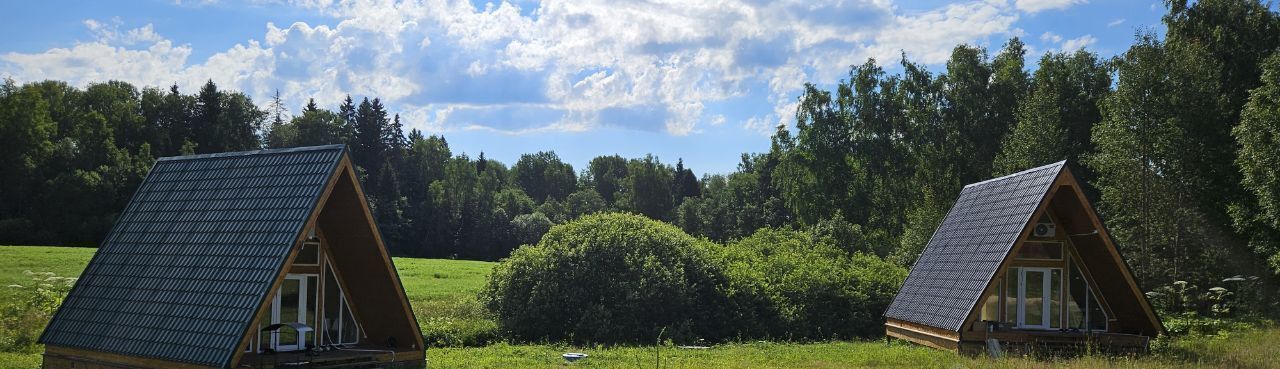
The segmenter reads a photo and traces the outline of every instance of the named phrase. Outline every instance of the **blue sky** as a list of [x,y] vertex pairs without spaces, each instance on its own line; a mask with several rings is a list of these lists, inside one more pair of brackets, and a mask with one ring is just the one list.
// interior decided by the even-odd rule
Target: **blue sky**
[[261,104],[278,89],[294,112],[310,98],[333,109],[345,95],[379,97],[410,127],[445,136],[455,153],[479,154],[511,164],[523,153],[552,149],[580,171],[593,156],[612,153],[635,158],[650,152],[671,164],[679,158],[698,173],[733,171],[742,153],[767,151],[772,127],[789,122],[799,90],[806,81],[829,87],[847,75],[848,67],[874,56],[894,72],[900,52],[939,73],[951,48],[960,42],[984,46],[994,52],[1008,37],[1019,36],[1029,45],[1029,65],[1045,52],[1085,48],[1108,57],[1124,51],[1139,29],[1163,30],[1158,21],[1165,10],[1158,1],[1013,0],[960,1],[820,0],[613,1],[605,0],[487,2],[467,1],[218,0],[90,2],[52,0],[0,2],[0,61],[0,77],[23,82],[57,78],[78,85],[118,79],[142,86],[178,85],[189,93],[210,78],[222,87],[244,91]]

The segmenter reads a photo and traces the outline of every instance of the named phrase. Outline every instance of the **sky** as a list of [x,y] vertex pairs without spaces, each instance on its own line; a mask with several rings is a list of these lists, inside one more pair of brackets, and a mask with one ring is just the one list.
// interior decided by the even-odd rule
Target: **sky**
[[618,0],[489,1],[201,0],[76,1],[0,1],[0,55],[0,77],[20,82],[60,79],[79,87],[110,80],[128,81],[140,87],[177,85],[186,93],[194,93],[206,80],[247,94],[262,107],[278,91],[292,112],[299,112],[309,98],[333,110],[345,96],[378,98],[409,127],[445,137],[455,154],[480,155],[512,165],[522,154],[551,149],[580,171],[595,155],[654,156],[673,165],[678,158],[698,174],[734,172],[742,153],[768,151],[770,134],[778,124],[791,124],[797,99],[806,81],[828,89],[847,77],[850,67],[874,57],[892,73],[903,54],[938,74],[954,45],[964,43],[986,47],[994,53],[1012,36],[1028,44],[1028,67],[1046,52],[1086,49],[1107,57],[1122,53],[1140,30],[1164,31],[1159,20],[1166,10],[1160,1],[1042,0],[918,1],[864,0],[782,0],[640,1]]

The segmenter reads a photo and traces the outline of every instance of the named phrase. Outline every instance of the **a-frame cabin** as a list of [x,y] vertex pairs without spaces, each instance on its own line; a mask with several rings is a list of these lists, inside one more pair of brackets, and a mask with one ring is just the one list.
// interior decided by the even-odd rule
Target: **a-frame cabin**
[[1064,161],[1005,176],[967,185],[928,243],[886,313],[886,335],[941,349],[974,352],[998,344],[1008,349],[1036,345],[1077,347],[1086,342],[1104,350],[1139,351],[1147,349],[1149,339],[1165,332],[1162,323],[1143,294],[1103,224]]
[[377,229],[344,145],[171,157],[158,160],[39,339],[46,347],[43,368],[210,368],[337,367],[421,368],[424,364],[423,338],[394,266]]

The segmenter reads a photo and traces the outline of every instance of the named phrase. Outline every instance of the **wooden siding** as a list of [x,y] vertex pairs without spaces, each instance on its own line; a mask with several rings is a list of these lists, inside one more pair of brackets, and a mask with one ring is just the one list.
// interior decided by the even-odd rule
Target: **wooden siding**
[[889,318],[885,324],[887,336],[902,339],[923,345],[939,349],[948,350],[958,350],[960,339],[958,334],[938,328],[921,325],[910,322]]
[[129,368],[152,369],[212,369],[213,367],[155,359],[63,347],[50,345],[46,347],[42,365],[42,369],[116,369]]

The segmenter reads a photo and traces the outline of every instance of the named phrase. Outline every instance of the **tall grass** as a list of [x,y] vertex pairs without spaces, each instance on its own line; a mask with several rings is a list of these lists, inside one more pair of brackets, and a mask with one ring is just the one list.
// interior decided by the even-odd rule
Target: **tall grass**
[[499,344],[478,348],[444,348],[427,350],[431,368],[562,368],[564,361],[559,355],[566,352],[583,352],[591,356],[572,366],[588,368],[780,368],[976,368],[1058,368],[1101,369],[1123,368],[1146,369],[1189,368],[1234,368],[1247,369],[1280,368],[1280,328],[1265,328],[1239,332],[1225,336],[1192,336],[1171,341],[1168,346],[1154,351],[1151,355],[1117,357],[1093,355],[1066,359],[1038,359],[1018,357],[998,359],[965,356],[896,341],[890,344],[880,341],[838,342],[799,344],[766,342],[722,345],[703,350],[681,349],[673,346],[657,347],[575,347],[559,345],[519,345]]
[[4,287],[9,298],[0,300],[0,352],[23,353],[37,353],[42,349],[36,342],[44,327],[60,305],[67,292],[74,284],[75,278],[57,276],[51,272],[34,272],[27,270],[22,273],[27,277],[27,282],[11,284]]
[[484,285],[495,263],[486,262],[430,259],[396,258],[395,263],[428,347],[484,346],[499,339],[497,324],[489,316],[476,298],[476,294]]

